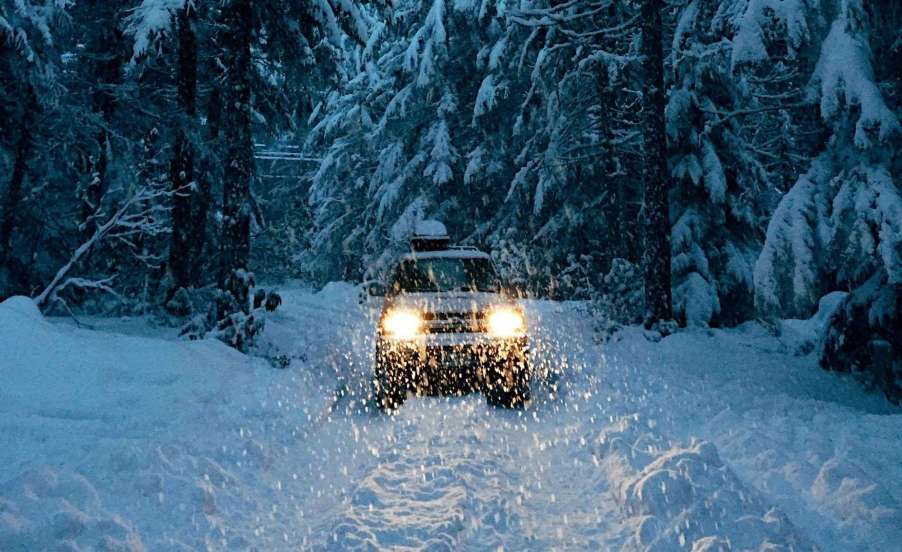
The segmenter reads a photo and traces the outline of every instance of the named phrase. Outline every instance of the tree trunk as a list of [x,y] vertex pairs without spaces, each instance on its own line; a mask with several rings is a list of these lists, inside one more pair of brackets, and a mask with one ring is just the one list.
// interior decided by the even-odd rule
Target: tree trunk
[[93,225],[103,196],[104,184],[108,162],[109,138],[108,133],[105,129],[98,132],[97,139],[99,150],[96,156],[91,156],[88,169],[89,180],[81,196],[81,232],[83,241],[93,233]]
[[[114,88],[119,84],[119,75],[123,59],[121,46],[123,38],[123,33],[114,27],[103,31],[90,47],[98,80],[92,93],[92,103],[93,111],[101,116],[101,126],[97,133],[98,151],[96,157],[92,156],[88,169],[89,181],[81,195],[81,232],[83,241],[87,240],[93,235],[95,222],[106,188],[107,173],[112,147],[109,129],[112,125],[112,119],[115,108]],[[116,14],[115,9],[110,15]]]
[[193,241],[203,240],[203,235],[195,236],[195,225],[192,216],[192,206],[197,200],[198,192],[195,181],[194,161],[195,155],[193,140],[196,115],[197,75],[197,56],[196,39],[191,19],[190,8],[186,6],[177,12],[178,59],[177,72],[177,94],[180,113],[173,158],[171,165],[171,185],[174,192],[172,210],[172,232],[169,256],[169,269],[174,281],[173,290],[197,284],[197,273],[192,269],[195,265]]
[[16,145],[13,169],[10,180],[7,187],[2,209],[2,222],[0,222],[0,267],[9,267],[12,245],[12,235],[15,224],[16,217],[23,194],[24,180],[32,143],[32,126],[35,114],[38,108],[36,96],[32,88],[28,85],[26,92],[27,97],[21,119],[18,141]]
[[[209,155],[200,158],[201,168],[196,176],[197,192],[194,197],[191,213],[192,234],[194,238],[191,242],[192,251],[191,256],[193,263],[190,269],[197,275],[202,274],[207,241],[207,221],[210,207],[213,202],[211,184],[214,178],[213,163],[220,163],[218,142],[220,133],[222,106],[222,96],[218,88],[213,88],[208,101],[206,127],[207,131],[206,136],[208,145],[205,149]],[[196,277],[196,284],[205,283]],[[213,243],[211,249],[218,245]]]
[[644,70],[643,127],[644,149],[643,181],[644,187],[644,274],[646,307],[645,322],[647,327],[659,321],[672,319],[671,274],[671,251],[669,213],[669,202],[670,178],[668,170],[665,125],[665,113],[666,101],[664,85],[664,64],[661,13],[665,7],[662,0],[644,0],[641,8],[642,48]]
[[[621,176],[613,176],[617,165],[615,158],[616,153],[611,145],[614,138],[611,122],[608,117],[601,117],[599,121],[599,131],[602,138],[603,155],[601,165],[603,172],[600,179],[600,187],[605,195],[599,207],[603,214],[605,222],[603,240],[606,245],[601,270],[606,274],[610,269],[614,258],[626,258],[625,226],[622,222],[625,205],[621,192]],[[609,81],[607,66],[600,63],[596,73],[596,89],[601,110],[605,113],[612,113],[616,108],[616,99]]]
[[225,30],[223,38],[225,65],[228,71],[225,90],[224,138],[226,143],[225,164],[223,179],[223,231],[221,249],[219,281],[225,290],[229,278],[239,270],[246,270],[248,266],[250,245],[250,214],[249,195],[254,166],[253,145],[251,130],[250,101],[251,44],[253,23],[251,0],[233,0],[223,9]]

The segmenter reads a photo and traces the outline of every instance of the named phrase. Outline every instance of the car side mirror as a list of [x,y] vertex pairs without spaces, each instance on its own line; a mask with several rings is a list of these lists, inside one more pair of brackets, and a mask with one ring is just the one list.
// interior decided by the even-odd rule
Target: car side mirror
[[367,295],[373,297],[383,297],[388,294],[388,289],[386,285],[382,282],[378,281],[365,282],[364,286]]
[[505,290],[506,294],[513,298],[522,299],[528,297],[529,293],[528,289],[528,285],[526,281],[518,278],[519,279],[513,279],[507,282],[505,286]]
[[358,304],[363,305],[367,303],[371,298],[378,297],[384,297],[387,293],[387,289],[384,283],[372,280],[370,281],[366,281],[361,284],[358,290]]

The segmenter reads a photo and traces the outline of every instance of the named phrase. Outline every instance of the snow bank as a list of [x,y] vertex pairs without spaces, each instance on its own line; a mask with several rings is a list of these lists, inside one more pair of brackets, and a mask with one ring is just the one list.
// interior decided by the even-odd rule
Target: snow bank
[[628,549],[690,549],[694,551],[721,550],[816,550],[779,509],[772,507],[754,491],[749,489],[721,460],[713,443],[696,441],[686,446],[673,446],[638,423],[638,415],[626,419],[603,430],[596,440],[596,453],[604,462],[616,500],[630,517],[628,523],[634,530],[626,544]]
[[29,298],[12,298],[0,305],[0,333],[4,338],[4,357],[0,364],[0,375],[3,379],[4,408],[12,413],[28,412],[45,418],[111,422],[127,412],[129,426],[123,429],[138,432],[159,428],[161,421],[169,420],[168,426],[177,426],[189,419],[210,414],[227,415],[228,387],[238,379],[246,379],[248,359],[215,341],[195,342],[170,342],[81,331],[66,331],[44,320]]
[[[257,522],[253,518],[270,514],[274,503],[271,485],[259,479],[284,455],[285,444],[293,441],[308,423],[321,417],[336,385],[331,371],[302,370],[278,371],[264,361],[244,356],[216,341],[170,341],[80,329],[45,321],[30,299],[15,296],[0,305],[0,545],[2,551],[67,550],[247,549],[249,534],[259,546],[283,537],[279,521]],[[291,345],[303,349],[303,336],[296,333]],[[279,320],[272,321],[272,330],[278,335]]]
[[[28,299],[12,298],[0,307],[0,550],[368,550],[372,549],[651,550],[891,550],[902,540],[902,414],[876,394],[867,394],[855,381],[820,370],[806,347],[820,320],[786,322],[779,337],[755,323],[733,330],[684,330],[663,339],[629,327],[601,345],[594,340],[593,323],[579,303],[525,302],[539,381],[533,382],[533,401],[524,412],[490,408],[482,397],[411,398],[396,416],[375,415],[368,397],[373,330],[378,303],[359,305],[355,286],[334,283],[320,292],[282,290],[283,306],[267,318],[263,349],[287,362],[285,371],[233,351],[218,342],[184,342],[115,333],[112,319],[95,332],[44,320]],[[141,325],[134,320],[122,323],[134,334]]]
[[[818,369],[814,354],[799,356],[798,336],[775,337],[756,324],[748,324],[736,330],[683,331],[651,345],[640,330],[629,329],[604,352],[605,378],[598,392],[605,396],[607,414],[617,418],[637,417],[620,438],[639,459],[628,460],[622,499],[629,508],[647,486],[638,484],[657,460],[656,470],[664,469],[668,488],[692,488],[692,494],[712,483],[705,480],[691,485],[660,455],[683,458],[683,451],[695,449],[692,461],[708,472],[722,463],[730,468],[722,480],[728,489],[746,487],[742,494],[760,498],[742,506],[767,525],[766,503],[781,510],[808,539],[824,550],[888,550],[902,540],[902,467],[899,437],[902,433],[902,414],[877,393],[866,394],[854,380]],[[778,534],[799,536],[781,521],[765,533],[769,539]],[[693,444],[695,438],[716,446],[716,456]],[[673,538],[665,523],[653,538]],[[659,452],[643,460],[643,446]],[[645,424],[649,437],[640,438],[639,421]],[[667,500],[682,500],[679,490]],[[817,316],[807,326],[819,324]],[[724,533],[742,535],[745,531]]]
[[103,510],[97,490],[85,477],[67,472],[59,472],[49,467],[27,472],[0,488],[0,549],[9,551],[22,550],[98,550],[139,552],[145,549],[140,537],[130,522]]
[[818,309],[814,316],[809,319],[787,319],[780,322],[781,341],[787,344],[792,352],[804,354],[817,350],[819,355],[831,318],[841,306],[848,293],[836,291],[829,293],[820,299]]

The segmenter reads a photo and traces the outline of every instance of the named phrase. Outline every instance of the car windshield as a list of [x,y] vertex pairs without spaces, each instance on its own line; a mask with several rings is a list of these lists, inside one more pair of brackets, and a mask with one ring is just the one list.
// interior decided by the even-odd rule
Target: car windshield
[[398,291],[411,293],[420,292],[464,291],[479,291],[498,292],[500,285],[499,279],[489,259],[483,258],[431,258],[429,259],[408,259],[401,262],[397,269],[394,286]]

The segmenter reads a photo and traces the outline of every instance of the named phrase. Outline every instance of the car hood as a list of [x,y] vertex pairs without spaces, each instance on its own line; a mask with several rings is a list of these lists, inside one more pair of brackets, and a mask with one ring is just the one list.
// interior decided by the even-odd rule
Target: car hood
[[415,293],[398,295],[389,300],[386,306],[390,307],[415,309],[423,312],[444,313],[457,313],[483,311],[494,306],[514,304],[510,300],[500,293],[479,292],[444,292],[440,293]]

